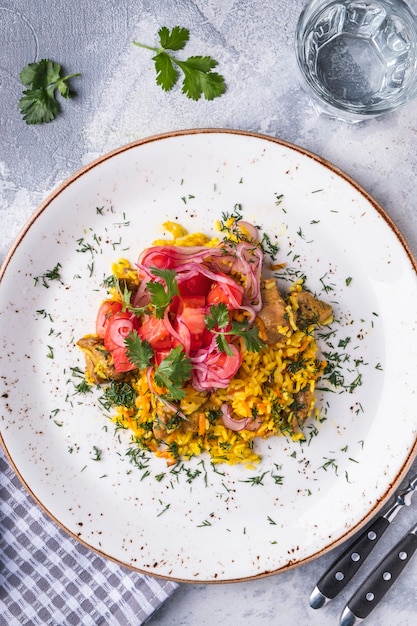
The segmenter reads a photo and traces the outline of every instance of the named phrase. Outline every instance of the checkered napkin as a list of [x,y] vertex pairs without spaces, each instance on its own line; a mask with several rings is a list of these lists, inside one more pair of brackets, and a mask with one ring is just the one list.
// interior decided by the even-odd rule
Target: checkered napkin
[[70,626],[136,626],[144,623],[149,617],[174,591],[178,585],[174,582],[155,579],[123,568],[93,553],[70,537],[46,516],[42,510],[29,496],[10,467],[0,447],[0,626]]

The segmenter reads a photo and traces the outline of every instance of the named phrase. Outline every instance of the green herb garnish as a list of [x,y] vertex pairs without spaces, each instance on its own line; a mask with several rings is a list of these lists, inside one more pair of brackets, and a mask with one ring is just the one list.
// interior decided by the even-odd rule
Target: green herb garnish
[[93,459],[91,460],[97,461],[101,460],[101,456],[102,452],[101,451],[97,446],[93,446],[93,450],[94,456],[90,457]]
[[150,296],[150,302],[146,306],[140,307],[134,307],[131,302],[132,296],[133,295],[126,284],[122,287],[119,280],[114,278],[113,284],[116,286],[120,294],[122,302],[122,311],[128,310],[138,316],[145,314],[150,314],[155,313],[156,318],[160,319],[163,318],[165,311],[171,302],[174,296],[179,294],[178,285],[176,279],[176,274],[175,270],[154,268],[150,268],[150,272],[155,276],[162,278],[165,283],[165,287],[161,282],[149,281],[146,286]]
[[59,102],[56,97],[56,89],[66,99],[73,96],[74,92],[70,90],[68,83],[70,79],[81,75],[79,74],[73,74],[61,76],[62,69],[60,64],[47,59],[43,59],[38,62],[28,64],[20,73],[20,78],[23,85],[27,87],[19,101],[19,107],[22,115],[27,124],[37,124],[50,122],[57,116],[61,109]]
[[[182,386],[186,381],[190,379],[192,368],[191,359],[184,354],[181,345],[171,349],[168,354],[154,370],[154,376],[155,384],[166,389],[168,397],[174,400],[179,400],[186,396]],[[130,361],[140,369],[144,369],[149,366],[154,355],[152,347],[146,340],[142,340],[136,332],[132,332],[125,340],[125,344],[127,348],[127,355]]]
[[140,369],[144,369],[149,366],[154,354],[153,350],[149,342],[141,339],[136,331],[134,331],[128,335],[125,340],[125,344],[127,349],[127,354],[129,361]]
[[207,329],[216,334],[216,342],[219,350],[229,355],[233,355],[231,349],[226,339],[226,336],[237,336],[242,337],[247,351],[258,352],[264,348],[266,344],[259,338],[258,327],[249,325],[251,324],[247,321],[240,322],[236,321],[230,321],[228,307],[223,303],[211,305],[209,312],[205,317],[205,321]]
[[179,294],[178,285],[176,279],[176,273],[174,270],[154,268],[150,268],[151,273],[155,276],[162,278],[165,282],[166,290],[160,282],[147,282],[147,289],[151,296],[151,303],[155,310],[156,317],[160,319],[164,317],[164,312],[171,302],[174,296]]
[[113,406],[125,406],[129,408],[134,408],[137,394],[132,385],[127,382],[119,381],[111,381],[110,385],[104,389],[104,393],[100,400],[100,402],[105,409],[108,410]]
[[178,51],[184,48],[189,39],[189,30],[178,26],[173,27],[171,31],[165,26],[158,30],[160,47],[153,47],[134,41],[133,44],[156,53],[153,59],[156,71],[156,82],[165,91],[171,90],[178,80],[179,76],[177,69],[181,70],[184,76],[182,86],[182,91],[189,99],[199,100],[202,95],[209,101],[222,95],[226,89],[224,77],[212,70],[219,64],[209,56],[192,56],[185,60],[181,60],[166,51]]
[[161,362],[154,372],[154,379],[156,384],[167,389],[167,395],[174,400],[179,400],[185,396],[185,391],[180,387],[191,377],[192,365],[189,357],[187,357],[183,351],[181,345],[175,348],[170,350],[169,354]]
[[260,485],[264,485],[263,480],[267,473],[266,471],[260,475],[254,476],[244,480],[239,481],[251,484],[251,486]]
[[35,286],[41,279],[42,284],[45,288],[49,288],[49,282],[57,280],[63,285],[61,278],[60,270],[62,265],[58,262],[53,269],[47,271],[43,274],[39,276],[34,277]]

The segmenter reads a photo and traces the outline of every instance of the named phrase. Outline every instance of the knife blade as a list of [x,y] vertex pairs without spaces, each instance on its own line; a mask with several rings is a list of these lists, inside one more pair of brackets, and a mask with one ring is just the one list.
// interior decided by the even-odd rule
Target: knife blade
[[377,517],[331,565],[319,580],[310,597],[310,606],[315,609],[320,608],[340,593],[357,572],[362,564],[369,555],[390,524],[402,508],[411,504],[412,497],[417,487],[417,473],[409,481],[407,486],[396,493],[394,501],[389,507],[384,514]]
[[378,604],[396,581],[415,552],[417,548],[417,524],[408,531],[408,532],[382,560],[366,579],[349,601],[342,613],[340,624],[342,626],[354,626],[367,617]]

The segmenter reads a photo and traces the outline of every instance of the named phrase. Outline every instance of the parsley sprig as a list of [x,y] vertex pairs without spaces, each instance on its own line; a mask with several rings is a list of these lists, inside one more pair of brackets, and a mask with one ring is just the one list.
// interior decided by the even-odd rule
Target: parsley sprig
[[171,90],[178,80],[179,76],[178,68],[183,74],[182,93],[192,100],[199,100],[203,94],[208,101],[220,96],[227,90],[223,76],[212,71],[219,63],[209,56],[191,56],[185,60],[181,60],[174,56],[168,51],[178,51],[184,48],[189,39],[189,30],[180,26],[176,26],[170,30],[164,26],[158,30],[160,47],[153,47],[134,41],[133,44],[156,53],[153,59],[156,71],[156,82],[165,91]]
[[23,85],[27,87],[19,101],[19,107],[22,115],[27,124],[37,124],[50,122],[57,116],[61,109],[60,104],[56,96],[56,90],[65,99],[71,98],[75,93],[71,90],[68,83],[70,79],[80,76],[78,73],[61,76],[62,69],[61,65],[49,59],[43,59],[38,62],[31,63],[24,67],[20,74],[20,78]]
[[216,343],[219,350],[229,355],[232,355],[232,351],[225,336],[237,336],[242,337],[247,351],[258,352],[266,346],[259,337],[257,326],[251,326],[248,320],[240,322],[234,320],[230,322],[229,312],[225,303],[219,303],[211,306],[208,313],[205,317],[205,321],[207,329],[216,334]]

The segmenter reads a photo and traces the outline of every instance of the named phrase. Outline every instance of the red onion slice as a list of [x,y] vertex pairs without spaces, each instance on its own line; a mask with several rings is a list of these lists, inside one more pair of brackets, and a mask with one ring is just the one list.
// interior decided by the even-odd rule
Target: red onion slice
[[225,403],[221,405],[222,417],[222,421],[224,426],[230,430],[237,432],[245,429],[247,425],[251,420],[251,418],[236,419],[231,416],[231,410],[229,406]]

